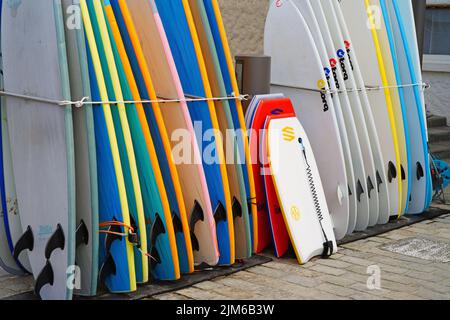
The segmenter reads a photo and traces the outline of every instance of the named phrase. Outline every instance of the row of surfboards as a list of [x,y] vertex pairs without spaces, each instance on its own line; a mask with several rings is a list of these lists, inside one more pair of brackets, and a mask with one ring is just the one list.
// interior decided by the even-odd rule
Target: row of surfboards
[[279,0],[271,3],[265,27],[265,54],[272,57],[272,91],[291,98],[297,114],[311,142],[324,188],[337,240],[356,231],[363,231],[371,226],[387,223],[392,217],[400,217],[405,214],[420,214],[429,207],[432,197],[432,190],[425,105],[418,46],[411,0]]
[[[4,91],[8,93],[2,100],[2,195],[3,219],[0,230],[0,255],[2,267],[13,274],[32,273],[35,279],[35,291],[42,299],[71,299],[73,294],[96,295],[98,282],[114,293],[135,291],[138,284],[149,282],[149,277],[158,280],[178,280],[181,275],[194,272],[195,266],[233,265],[236,260],[249,258],[261,246],[257,237],[264,232],[258,228],[253,177],[243,112],[232,60],[217,0],[42,0],[18,1],[1,1],[1,44]],[[225,161],[225,147],[220,135],[228,130],[237,135],[231,138],[231,161]],[[229,97],[215,101],[212,97]]]

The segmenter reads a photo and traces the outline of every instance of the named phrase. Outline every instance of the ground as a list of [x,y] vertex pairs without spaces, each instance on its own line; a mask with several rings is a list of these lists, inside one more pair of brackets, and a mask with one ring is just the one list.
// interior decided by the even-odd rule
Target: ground
[[[316,259],[303,266],[299,266],[295,259],[283,258],[230,275],[199,283],[192,286],[165,294],[147,297],[150,299],[164,300],[173,299],[205,299],[209,300],[222,299],[228,300],[251,299],[353,299],[357,300],[376,299],[450,299],[450,213],[439,217],[366,239],[342,245],[338,253],[328,260]],[[33,283],[31,277],[12,277],[0,272],[0,298],[7,298],[31,290]],[[442,205],[433,205],[445,209],[450,212],[450,206]],[[421,252],[417,245],[427,245]],[[377,271],[379,271],[379,284],[377,280]],[[396,249],[403,253],[395,253]],[[409,252],[405,245],[409,245]]]

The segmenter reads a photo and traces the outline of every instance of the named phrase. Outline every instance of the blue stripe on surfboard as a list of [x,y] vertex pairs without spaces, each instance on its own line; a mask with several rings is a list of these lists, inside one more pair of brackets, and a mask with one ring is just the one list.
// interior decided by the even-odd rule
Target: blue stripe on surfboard
[[[180,213],[174,187],[167,158],[159,129],[151,104],[144,104],[144,108],[151,133],[158,158],[161,171],[163,176],[164,182],[172,213],[177,215],[181,219]],[[142,100],[150,100],[147,90],[136,56],[119,4],[117,0],[109,1],[112,6],[121,34],[134,75],[139,91]],[[179,231],[176,236],[180,265],[180,270],[183,274],[189,272],[189,265],[185,242],[185,238],[183,233]]]
[[[146,224],[148,244],[150,245],[152,226],[158,214],[163,224],[166,232],[157,236],[155,245],[161,258],[161,263],[155,264],[151,271],[153,278],[163,280],[176,280],[174,261],[172,254],[168,230],[162,202],[153,167],[151,161],[149,151],[145,140],[137,110],[135,104],[130,104],[126,106],[127,117],[129,120],[129,124],[133,142],[143,201],[145,217],[147,222]],[[111,41],[117,69],[123,93],[123,98],[128,101],[132,101],[133,97],[131,91],[115,41]],[[113,39],[108,20],[106,21],[110,35],[110,39]]]
[[[98,179],[99,211],[99,222],[106,222],[115,220],[123,222],[119,193],[111,148],[104,115],[103,108],[101,105],[93,105],[93,110],[95,130]],[[106,278],[106,286],[113,292],[126,292],[130,290],[129,274],[128,265],[126,243],[125,241],[113,241],[110,251],[116,265],[117,273]],[[92,64],[91,52],[88,43],[86,48],[89,71],[92,101],[101,101],[95,71]],[[99,234],[99,268],[106,259],[105,234]],[[122,227],[122,232],[126,231]]]
[[[158,11],[165,29],[185,94],[203,97],[205,97],[205,92],[197,58],[189,27],[182,2],[179,0],[170,1],[162,0],[156,0]],[[213,210],[215,211],[220,202],[226,208],[225,198],[221,174],[214,137],[211,137],[211,130],[213,127],[207,102],[193,102],[188,104],[189,111],[195,128],[198,143],[200,150],[204,150],[204,154],[213,155],[213,159],[205,159],[203,155],[203,164]],[[229,264],[231,259],[230,254],[230,246],[228,226],[228,222],[221,222],[216,225],[220,255],[219,264]],[[198,128],[199,123],[201,127]]]
[[[414,93],[416,101],[417,111],[419,116],[420,124],[420,128],[422,136],[422,141],[423,149],[425,154],[424,156],[425,160],[424,167],[426,183],[426,195],[424,211],[428,209],[428,208],[431,203],[432,196],[431,175],[430,170],[429,151],[427,139],[426,124],[426,120],[423,113],[423,107],[420,90],[418,86],[414,86]],[[417,83],[418,79],[414,69],[410,43],[409,43],[407,34],[407,30],[405,30],[405,24],[397,0],[392,1],[394,8],[398,21],[399,28],[402,35],[403,44],[405,48],[406,55],[408,60],[409,69],[411,76],[412,83],[415,84]]]
[[[220,34],[213,6],[211,0],[203,0],[216,48],[216,50],[222,72],[223,80],[228,95],[232,94],[234,90],[233,89],[224,48]],[[251,203],[250,187],[249,178],[246,163],[245,153],[243,140],[244,138],[242,134],[237,135],[237,142],[239,154],[239,158],[243,162],[241,166],[247,195],[247,202]],[[229,100],[230,109],[232,114],[234,126],[237,129],[241,128],[235,100]],[[253,227],[251,210],[251,206],[249,204],[249,216],[251,232],[251,242],[253,246]]]
[[[407,198],[406,202],[405,213],[408,212],[409,201],[411,194],[411,187],[413,176],[411,154],[410,136],[409,135],[408,128],[407,107],[405,100],[405,92],[404,88],[398,88],[398,90],[402,111],[403,126],[405,137],[406,148],[407,154],[407,163],[408,185]],[[395,72],[396,80],[399,85],[403,84],[402,81],[398,61],[398,57],[396,51],[396,46],[393,31],[391,27],[391,23],[387,7],[386,0],[380,0],[380,3],[387,31],[393,62]]]

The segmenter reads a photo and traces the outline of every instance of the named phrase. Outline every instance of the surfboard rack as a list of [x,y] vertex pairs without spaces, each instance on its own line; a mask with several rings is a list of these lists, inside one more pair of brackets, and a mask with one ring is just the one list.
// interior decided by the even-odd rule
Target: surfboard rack
[[76,230],[76,247],[78,247],[81,245],[87,245],[89,242],[89,232],[85,223],[82,219]]
[[176,233],[183,233],[183,230],[182,223],[178,215],[174,212],[172,214],[172,220],[175,234]]
[[35,287],[34,291],[36,295],[40,298],[41,298],[40,294],[41,288],[48,284],[53,286],[54,280],[54,273],[53,269],[49,260],[47,260],[46,264],[39,274],[37,278],[35,283]]
[[159,214],[156,214],[155,219],[152,225],[151,230],[151,244],[152,248],[155,247],[156,242],[158,237],[161,235],[166,233],[166,230],[163,222]]
[[117,270],[116,268],[116,264],[112,255],[109,251],[107,255],[107,256],[99,271],[99,277],[100,283],[105,283],[106,278],[111,275],[116,275]]
[[394,164],[390,160],[388,167],[388,179],[389,183],[392,183],[393,180],[397,178],[397,170]]
[[242,211],[242,207],[240,203],[235,196],[233,199],[232,205],[233,217],[235,219],[239,217],[240,218],[242,218],[243,214]]
[[64,250],[65,244],[65,239],[64,232],[62,226],[58,224],[56,229],[52,236],[49,239],[46,245],[45,251],[45,255],[46,259],[50,259],[51,255],[52,254],[54,250],[59,249]]
[[27,230],[24,232],[17,242],[14,248],[13,252],[13,256],[16,261],[17,261],[19,256],[22,251],[27,250],[32,251],[34,247],[34,237],[31,226],[28,226]]
[[226,209],[220,200],[214,212],[214,217],[216,224],[217,224],[223,221],[224,222],[228,221],[227,220]]

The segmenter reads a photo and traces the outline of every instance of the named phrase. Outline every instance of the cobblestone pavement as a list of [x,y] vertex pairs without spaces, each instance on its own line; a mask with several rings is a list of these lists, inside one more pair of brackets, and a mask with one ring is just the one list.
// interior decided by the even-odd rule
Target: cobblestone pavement
[[[328,260],[316,259],[304,266],[299,266],[295,259],[280,259],[227,276],[204,282],[170,293],[151,297],[150,299],[166,300],[171,299],[223,299],[227,300],[252,299],[262,300],[267,299],[352,299],[361,300],[384,299],[450,299],[450,263],[445,261],[450,261],[450,214],[367,239],[342,245],[338,253]],[[28,291],[32,288],[32,277],[12,277],[0,272],[0,299]],[[420,249],[420,243],[425,243],[428,247]],[[445,209],[450,209],[449,205],[441,207]],[[376,279],[379,271],[379,283]],[[388,247],[395,248],[389,252]]]
[[[412,252],[406,251],[409,255],[394,253],[384,249],[385,246],[404,240],[431,240],[443,246],[444,250],[437,251],[438,248],[424,248],[427,253],[434,250],[439,254],[450,251],[450,214],[374,237],[341,246],[340,251],[329,260],[317,259],[303,266],[299,266],[294,259],[281,259],[225,277],[205,282],[171,293],[153,297],[160,300],[177,299],[229,299],[233,300],[244,299],[255,299],[259,300],[270,299],[341,299],[368,300],[387,299],[391,300],[408,299],[450,299],[450,263],[437,262],[422,259],[420,250],[415,258]],[[375,289],[377,282],[373,276],[378,269],[380,273],[380,287]]]

